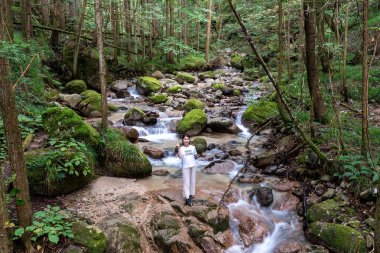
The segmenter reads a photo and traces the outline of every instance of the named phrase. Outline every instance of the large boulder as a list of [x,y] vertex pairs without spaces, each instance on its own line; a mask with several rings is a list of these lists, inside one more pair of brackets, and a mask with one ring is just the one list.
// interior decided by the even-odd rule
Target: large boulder
[[273,193],[271,188],[265,187],[259,187],[261,188],[257,189],[256,194],[257,200],[261,206],[265,206],[266,207],[271,205],[273,201]]
[[254,124],[257,125],[261,125],[271,118],[277,116],[278,114],[277,104],[274,102],[268,102],[262,101],[260,102],[251,104],[244,112],[242,116],[242,120],[244,125]]
[[313,241],[316,241],[322,244],[334,252],[345,253],[355,252],[362,253],[368,252],[366,246],[366,242],[361,234],[356,230],[348,226],[337,224],[321,222],[315,222],[311,223],[307,233]]
[[91,253],[102,253],[106,250],[107,240],[104,233],[98,228],[94,226],[86,224],[85,222],[79,221],[74,223],[73,222],[72,231],[73,235],[74,235],[73,239],[72,239],[74,243],[84,247],[86,248],[86,252]]
[[333,199],[329,199],[320,203],[315,204],[308,209],[307,216],[306,216],[309,222],[314,222],[318,221],[325,222],[331,222],[338,217],[340,212],[341,212],[341,208],[339,207],[339,203],[337,202]]
[[76,108],[76,107],[81,101],[81,96],[78,94],[59,94],[58,97],[59,101],[65,105],[67,105],[71,107],[72,108]]
[[176,131],[180,134],[189,134],[190,136],[194,136],[200,134],[206,126],[207,124],[207,117],[204,111],[200,109],[196,109],[192,110],[183,117],[180,121],[176,127]]
[[[79,103],[78,108],[83,115],[87,117],[101,117],[101,95],[97,92],[93,90],[86,90],[80,94],[82,101]],[[116,111],[119,109],[118,108],[112,105],[109,104],[107,105],[109,113],[111,111]]]
[[190,99],[183,105],[182,109],[186,111],[187,112],[189,112],[194,109],[199,109],[203,110],[205,106],[204,105],[199,99]]
[[207,150],[207,141],[203,138],[199,138],[201,137],[197,138],[196,137],[193,141],[192,139],[191,143],[194,147],[195,145],[196,150],[198,154],[202,154],[203,152]]
[[[87,47],[81,44],[80,46],[78,58],[77,79],[84,80],[89,87],[96,90],[100,90],[100,86],[99,77],[98,72],[99,74],[99,56],[98,52],[95,48]],[[75,46],[75,41],[66,41],[63,48],[63,60],[65,64],[72,73],[73,70],[73,62]]]
[[159,114],[155,112],[150,111],[146,112],[137,107],[133,107],[128,110],[124,116],[124,124],[127,125],[138,125],[138,123],[142,123],[146,125],[155,125],[159,116]]
[[152,166],[147,158],[139,148],[135,146],[127,140],[125,136],[118,131],[114,129],[107,129],[105,136],[105,152],[106,156],[105,163],[105,167],[112,172],[115,176],[124,177],[135,178],[139,178],[151,175],[152,171]]
[[[89,152],[81,151],[74,149],[68,149],[64,151],[49,148],[47,149],[37,149],[29,151],[24,154],[30,192],[38,195],[51,196],[67,194],[84,187],[90,182],[94,174],[94,160]],[[75,161],[81,161],[77,165]],[[70,167],[69,163],[73,164]]]
[[152,103],[153,102],[155,104],[160,104],[165,103],[168,99],[167,95],[165,94],[159,93],[161,94],[151,93],[150,97],[149,97]]
[[101,220],[98,225],[104,232],[107,239],[107,244],[106,253],[111,253],[115,252],[122,253],[137,253],[142,251],[140,244],[140,234],[138,228],[131,224],[127,219],[120,215],[112,215]]
[[97,146],[99,142],[99,134],[91,125],[86,122],[75,112],[69,108],[57,107],[53,107],[45,111],[42,115],[42,121],[45,129],[48,133],[50,137],[57,138],[73,138],[84,142],[88,144],[93,147]]
[[122,131],[125,135],[128,140],[132,142],[136,142],[137,141],[139,137],[139,133],[135,128],[131,127],[125,127],[121,128]]
[[160,149],[149,146],[145,146],[144,148],[143,146],[143,150],[144,154],[146,154],[150,157],[156,159],[158,159],[163,158],[164,154],[164,151]]
[[69,82],[68,82],[63,89],[63,92],[70,94],[79,94],[87,90],[87,86],[85,82],[86,81],[80,80],[73,80]]
[[176,80],[181,84],[186,83],[184,82],[190,83],[194,83],[196,79],[192,74],[185,72],[178,72],[176,75]]
[[163,87],[162,83],[155,78],[151,77],[145,77],[147,76],[138,78],[137,82],[136,87],[137,90],[140,95],[144,95],[146,96],[153,92],[157,92],[158,91]]
[[240,130],[233,119],[223,117],[219,117],[217,118],[212,118],[208,120],[207,126],[213,130],[214,132],[229,133],[237,133],[241,132],[241,128]]
[[233,171],[236,167],[236,165],[233,161],[225,160],[217,160],[212,162],[204,168],[202,172],[208,174],[228,174]]
[[114,92],[115,92],[117,98],[122,98],[129,97],[130,95],[128,88],[129,86],[133,86],[133,84],[131,84],[128,82],[124,80],[117,80],[112,83],[111,82],[110,89]]

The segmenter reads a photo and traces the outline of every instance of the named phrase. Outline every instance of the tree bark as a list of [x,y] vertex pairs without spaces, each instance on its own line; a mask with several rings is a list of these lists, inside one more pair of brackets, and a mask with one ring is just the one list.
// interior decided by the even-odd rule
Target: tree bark
[[183,40],[184,44],[188,45],[188,29],[187,20],[187,16],[186,12],[188,7],[188,1],[186,0],[184,0],[184,6],[183,6],[185,10],[185,12],[183,14],[184,25],[183,28]]
[[[169,4],[170,22],[170,39],[173,40],[174,38],[174,0],[169,0]],[[174,54],[173,49],[172,49],[168,52],[167,59],[169,63],[173,63],[174,61]],[[172,47],[172,45],[170,46]]]
[[86,13],[87,0],[83,0],[83,5],[82,5],[80,17],[78,25],[76,39],[75,43],[75,47],[73,61],[73,78],[75,79],[77,76],[77,71],[78,59],[80,43],[81,32],[84,20]]
[[207,0],[207,11],[208,9],[207,18],[206,36],[205,54],[205,58],[207,63],[209,60],[209,51],[210,43],[211,27],[212,9],[212,0]]
[[125,21],[125,28],[127,36],[126,35],[127,45],[127,49],[128,53],[127,56],[128,62],[130,62],[132,58],[131,52],[132,50],[132,38],[131,34],[132,34],[131,15],[131,7],[130,0],[124,0]]
[[[198,18],[197,17],[196,26],[197,42],[197,51],[199,51],[200,43],[200,23]],[[200,0],[196,0],[196,3],[197,9],[200,9]]]
[[277,81],[280,85],[281,84],[282,76],[282,71],[283,53],[283,38],[282,34],[283,16],[283,11],[282,0],[278,0],[278,70]]
[[318,59],[320,64],[322,68],[323,73],[328,73],[330,67],[329,66],[329,61],[327,51],[324,45],[325,30],[324,27],[324,4],[325,4],[324,0],[320,0],[322,1],[316,1],[317,7],[316,5],[317,27],[317,31],[318,51]]
[[363,54],[362,61],[362,146],[361,150],[363,156],[368,157],[369,151],[370,151],[369,146],[369,133],[368,126],[369,128],[368,117],[368,70],[367,65],[368,65],[367,61],[368,41],[368,0],[364,0],[363,3],[363,43],[362,50]]
[[101,93],[101,113],[102,117],[101,122],[101,128],[103,132],[107,129],[107,115],[108,111],[107,106],[106,81],[106,63],[104,58],[103,39],[102,28],[101,30],[102,24],[102,17],[101,0],[95,0],[95,10],[96,20],[97,40],[99,56],[99,73]]
[[145,0],[141,0],[141,6],[140,4],[141,10],[141,18],[139,24],[140,33],[141,47],[141,55],[142,59],[144,59],[146,54],[145,47],[145,33],[144,28],[145,10]]
[[[119,19],[118,4],[116,0],[112,0],[111,5],[111,22],[112,28],[113,42],[115,46],[120,47],[120,40],[119,42],[120,36],[120,28]],[[118,54],[119,56],[120,52],[118,49],[119,48],[114,48],[113,57],[113,58],[117,65]]]
[[1,40],[13,41],[13,16],[11,11],[11,7],[14,1],[10,0],[0,0],[0,32]]
[[306,66],[308,83],[309,91],[312,102],[313,111],[315,120],[321,123],[327,123],[327,118],[325,106],[320,92],[318,80],[318,72],[316,63],[315,50],[315,17],[312,8],[310,4],[311,0],[306,0],[308,1],[304,1],[304,10],[305,34],[306,56]]
[[[64,12],[63,7],[63,3],[60,1],[62,0],[53,0],[53,8],[51,11],[51,17],[52,27],[57,28],[62,28],[61,23],[62,25],[62,20],[61,15],[62,17]],[[59,41],[59,32],[53,30],[52,32],[50,42],[51,40],[51,46],[54,48],[58,45]]]
[[300,6],[300,10],[299,27],[299,32],[298,39],[299,43],[298,48],[298,59],[299,65],[302,69],[303,68],[305,60],[304,53],[304,35],[303,37],[304,29],[304,21],[303,8],[304,0],[301,0]]
[[297,120],[294,116],[290,108],[287,104],[282,95],[282,92],[278,84],[274,79],[264,61],[256,48],[252,39],[244,25],[240,17],[232,3],[232,0],[228,0],[229,5],[235,16],[243,32],[245,37],[261,66],[262,66],[269,79],[272,83],[277,93],[281,100],[281,102],[284,106],[285,109],[290,117],[293,124],[300,134],[302,138],[308,145],[316,154],[322,161],[327,161],[326,155],[318,149],[318,148],[311,140],[303,130],[301,129]]
[[50,22],[49,13],[49,0],[41,0],[38,2],[42,5],[40,6],[42,21],[43,19],[43,24],[46,26],[48,26]]
[[292,73],[290,57],[291,57],[291,13],[291,9],[290,4],[287,11],[288,16],[287,25],[287,47],[286,45],[287,55],[286,60],[287,64],[287,68],[289,80],[293,79],[293,75]]
[[30,1],[28,0],[21,0],[20,3],[21,11],[22,29],[22,33],[25,40],[29,40],[32,36],[32,15]]
[[345,21],[344,43],[343,48],[343,82],[342,84],[344,101],[347,103],[348,101],[348,97],[347,78],[346,72],[347,58],[348,39],[348,20],[349,8],[350,2],[347,2],[346,6]]

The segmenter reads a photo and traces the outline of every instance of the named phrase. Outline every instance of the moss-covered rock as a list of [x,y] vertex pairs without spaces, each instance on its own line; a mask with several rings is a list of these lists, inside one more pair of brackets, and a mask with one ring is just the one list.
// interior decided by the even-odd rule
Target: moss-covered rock
[[365,241],[361,234],[353,228],[343,225],[330,223],[320,222],[315,222],[310,224],[308,232],[313,238],[319,240],[324,245],[335,252],[345,253],[349,253],[354,252],[363,253],[368,252]]
[[277,104],[273,102],[268,102],[262,101],[260,102],[251,104],[244,112],[242,116],[243,123],[246,124],[255,124],[260,125],[264,124],[267,120],[278,115],[278,113]]
[[[93,90],[86,90],[80,94],[82,100],[79,104],[78,107],[80,111],[84,116],[89,117],[101,117],[101,95],[97,92]],[[118,108],[112,105],[108,104],[107,106],[109,111],[116,111],[119,109]]]
[[97,146],[99,142],[99,134],[91,125],[86,122],[75,112],[72,109],[60,107],[53,107],[45,111],[42,115],[42,120],[44,127],[44,129],[48,132],[50,137],[59,138],[73,138],[84,142],[88,144],[93,147]]
[[[84,46],[81,43],[78,58],[78,62],[77,79],[84,80],[89,87],[96,90],[100,90],[99,81],[99,66],[98,68],[99,56],[97,50],[93,48]],[[63,48],[63,61],[68,68],[72,73],[73,66],[73,62],[75,45],[75,41],[66,41]]]
[[176,85],[169,87],[167,91],[168,93],[173,94],[182,92],[182,87],[179,85]]
[[85,82],[86,81],[80,80],[73,80],[69,82],[68,82],[63,89],[63,92],[71,94],[80,94],[85,91],[87,90],[87,86]]
[[150,96],[150,100],[155,104],[160,104],[165,103],[168,99],[167,95],[165,94],[156,94],[152,93]]
[[223,90],[227,88],[225,84],[217,83],[216,83],[212,85],[212,88],[215,90]]
[[[67,194],[84,187],[90,182],[94,174],[94,160],[91,154],[76,150],[57,151],[52,149],[37,149],[25,153],[24,155],[30,192],[38,195],[51,196]],[[65,167],[61,166],[70,162],[73,163],[72,168]],[[73,160],[78,158],[82,161],[78,166]]]
[[237,89],[233,90],[233,95],[236,96],[240,96],[241,95],[241,91]]
[[136,107],[133,107],[129,109],[128,110],[124,116],[124,123],[128,125],[134,125],[138,122],[142,122],[145,117],[146,117],[146,113],[142,110],[141,109]]
[[231,61],[230,62],[232,66],[233,67],[240,70],[244,70],[243,63],[242,64],[243,57],[239,55],[235,55],[231,57]]
[[177,70],[186,70],[190,71],[193,70],[195,71],[203,69],[207,64],[204,55],[198,54],[192,54],[185,57],[181,58],[179,62],[176,67]]
[[330,199],[319,203],[317,203],[310,207],[307,213],[307,218],[310,223],[313,222],[319,221],[324,222],[331,222],[337,217],[340,210],[339,203],[337,202],[333,199]]
[[183,105],[182,109],[186,111],[187,112],[189,112],[194,109],[199,109],[203,110],[205,106],[204,105],[199,99],[190,99]]
[[161,82],[155,78],[145,76],[143,77],[138,78],[137,82],[136,87],[137,90],[140,95],[144,95],[146,96],[153,92],[155,92],[159,91],[162,87],[163,86]]
[[184,82],[193,83],[194,83],[196,79],[192,74],[185,72],[177,72],[176,76],[176,80],[180,83],[183,84]]
[[218,74],[222,74],[218,71],[208,71],[200,73],[198,77],[199,77],[200,80],[205,80],[206,78],[210,78],[215,79]]
[[202,154],[203,152],[207,150],[207,141],[203,138],[195,138],[195,139],[191,141],[191,143],[196,149],[198,154]]
[[176,128],[177,132],[180,134],[189,134],[190,136],[194,136],[200,134],[207,124],[207,117],[204,111],[200,109],[194,109],[187,113],[181,120],[178,124]]
[[222,232],[228,229],[229,227],[229,218],[228,213],[224,212],[222,214],[218,215],[217,210],[213,210],[208,213],[207,224],[211,226],[213,228],[214,234],[217,234],[218,232]]
[[244,72],[243,79],[250,81],[252,81],[258,79],[259,75],[259,71],[257,69],[253,68],[248,68],[250,69],[244,69]]
[[82,245],[80,246],[86,247],[88,253],[102,253],[105,251],[107,242],[106,238],[104,234],[99,228],[92,226],[89,225],[83,222],[75,222],[72,227],[72,231],[74,236],[73,240],[75,244]]
[[105,163],[105,167],[112,172],[115,176],[124,177],[135,178],[139,178],[151,175],[152,171],[152,166],[147,158],[139,148],[135,146],[126,139],[121,133],[114,129],[107,129],[105,136],[105,152],[106,156]]

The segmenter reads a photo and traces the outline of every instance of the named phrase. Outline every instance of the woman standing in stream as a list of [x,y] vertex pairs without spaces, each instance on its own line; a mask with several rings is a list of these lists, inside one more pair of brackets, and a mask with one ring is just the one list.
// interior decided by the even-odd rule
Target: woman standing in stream
[[178,142],[176,146],[178,149],[178,156],[182,161],[182,167],[183,189],[183,195],[185,199],[185,205],[192,206],[192,201],[190,200],[194,197],[195,193],[196,169],[196,164],[195,155],[197,154],[196,149],[193,145],[190,145],[190,136],[186,134],[182,138],[182,147]]

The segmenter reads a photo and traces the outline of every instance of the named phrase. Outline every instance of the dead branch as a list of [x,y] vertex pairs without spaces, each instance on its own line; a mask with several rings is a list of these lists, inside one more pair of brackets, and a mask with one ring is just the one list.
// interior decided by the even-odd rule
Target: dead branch
[[13,86],[13,89],[15,89],[20,80],[24,77],[29,68],[34,60],[35,57],[39,55],[38,54],[34,54],[29,63],[26,67],[25,70],[23,70],[20,76]]

